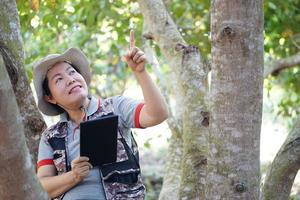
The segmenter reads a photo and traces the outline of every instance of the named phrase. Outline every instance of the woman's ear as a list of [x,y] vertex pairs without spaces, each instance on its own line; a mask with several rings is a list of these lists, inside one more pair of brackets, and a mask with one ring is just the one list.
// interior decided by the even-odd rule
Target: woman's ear
[[53,104],[57,104],[56,100],[50,95],[51,96],[47,95],[44,95],[44,99],[45,101]]

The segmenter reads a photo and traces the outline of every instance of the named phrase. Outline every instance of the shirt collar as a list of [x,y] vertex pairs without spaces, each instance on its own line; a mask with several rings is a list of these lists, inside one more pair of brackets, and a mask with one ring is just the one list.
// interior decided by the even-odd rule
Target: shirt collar
[[[90,96],[91,99],[87,109],[87,117],[88,117],[95,113],[98,109],[98,102],[97,98],[93,97],[95,96]],[[60,122],[67,122],[69,121],[68,116],[69,115],[65,112],[61,114],[60,117]]]

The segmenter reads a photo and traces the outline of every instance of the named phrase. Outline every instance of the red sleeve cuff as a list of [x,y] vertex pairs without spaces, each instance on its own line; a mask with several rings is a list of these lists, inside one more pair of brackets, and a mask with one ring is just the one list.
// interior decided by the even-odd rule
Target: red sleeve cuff
[[144,105],[144,103],[139,103],[136,108],[135,111],[134,118],[134,122],[135,128],[142,128],[140,124],[139,117],[140,119],[140,114],[141,110]]
[[38,170],[41,166],[48,165],[54,165],[53,159],[46,159],[39,161],[37,164],[37,168]]

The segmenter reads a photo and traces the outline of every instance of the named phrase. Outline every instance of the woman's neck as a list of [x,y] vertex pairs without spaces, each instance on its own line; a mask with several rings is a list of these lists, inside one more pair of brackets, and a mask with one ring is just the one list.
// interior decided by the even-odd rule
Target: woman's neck
[[76,124],[80,124],[80,122],[82,122],[86,116],[84,115],[88,114],[86,112],[90,102],[90,100],[91,99],[87,98],[86,99],[84,102],[82,107],[75,110],[67,110],[68,115],[70,120],[76,123]]

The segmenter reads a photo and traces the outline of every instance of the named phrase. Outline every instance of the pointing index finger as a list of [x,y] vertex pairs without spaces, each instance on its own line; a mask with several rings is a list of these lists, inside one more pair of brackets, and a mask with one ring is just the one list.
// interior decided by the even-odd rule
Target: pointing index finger
[[135,45],[135,41],[134,32],[132,29],[130,32],[130,50],[132,50],[133,49]]

